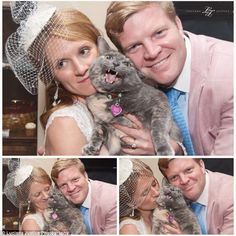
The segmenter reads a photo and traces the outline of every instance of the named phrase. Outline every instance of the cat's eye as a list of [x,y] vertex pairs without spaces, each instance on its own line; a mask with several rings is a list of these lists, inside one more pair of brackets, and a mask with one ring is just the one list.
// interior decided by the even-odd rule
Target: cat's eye
[[170,191],[166,191],[168,192],[165,192],[165,196],[171,196],[171,192]]
[[112,57],[111,55],[106,55],[105,58],[109,60],[113,58]]

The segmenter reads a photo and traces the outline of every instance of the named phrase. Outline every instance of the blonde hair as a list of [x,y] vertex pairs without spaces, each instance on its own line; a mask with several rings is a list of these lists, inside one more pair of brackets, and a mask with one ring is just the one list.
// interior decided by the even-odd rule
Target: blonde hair
[[45,170],[40,167],[34,167],[32,171],[32,175],[31,173],[32,178],[32,182],[36,182],[44,184],[48,184],[51,185],[52,183],[51,179]]
[[129,2],[123,1],[116,1],[111,3],[107,10],[106,20],[105,25],[106,31],[108,36],[117,48],[122,52],[122,48],[118,39],[119,35],[123,32],[123,28],[126,21],[134,14],[152,5],[157,5],[161,7],[169,17],[171,20],[175,21],[176,13],[175,8],[173,2],[169,1],[159,1],[155,2],[151,1],[127,1]]
[[[81,12],[75,9],[61,9],[56,11],[55,15],[53,15],[52,19],[49,21],[48,26],[53,29],[50,33],[49,37],[55,37],[60,38],[71,41],[84,40],[97,44],[97,39],[101,34],[88,17]],[[46,112],[41,115],[40,120],[44,128],[45,128],[48,119],[51,114],[56,110],[63,107],[73,104],[73,97],[75,96],[68,91],[60,84],[59,87],[59,91],[58,98],[61,102],[54,107],[51,106],[52,102],[48,101]],[[57,87],[55,82],[53,81],[49,87],[47,93],[50,94],[55,94]],[[43,35],[46,33],[48,33],[47,30],[43,30],[36,39],[39,41],[44,38]],[[44,81],[44,76],[42,72],[41,80]],[[45,67],[45,71],[49,69]],[[40,45],[38,42],[33,42],[36,43]],[[47,60],[46,63],[50,63]],[[53,72],[51,72],[51,73],[53,77]]]
[[[58,18],[58,20],[54,20],[55,24],[55,31],[52,32],[52,35],[56,36],[63,39],[75,41],[79,39],[87,40],[94,43],[95,44],[97,43],[97,39],[100,34],[99,30],[98,30],[86,15],[79,11],[75,9],[61,9],[56,12],[55,18]],[[66,28],[67,32],[66,37],[65,37],[64,33]],[[61,25],[56,25],[59,24]]]
[[45,170],[40,167],[33,167],[32,173],[31,173],[30,177],[25,180],[20,186],[16,187],[16,191],[18,199],[26,200],[25,199],[25,198],[27,194],[28,196],[31,185],[33,182],[37,182],[43,184],[47,184],[51,185],[52,183],[52,182],[49,176]]
[[[134,198],[135,190],[140,187],[138,184],[139,179],[148,176],[148,177],[153,176],[153,172],[151,168],[145,163],[138,159],[132,159],[133,169],[128,178],[124,183],[120,185],[119,190],[119,199],[120,217],[120,221],[121,221],[127,218],[138,219],[136,220],[140,219],[141,215],[140,211],[137,209],[133,209],[132,206],[132,202],[134,202]],[[135,211],[133,212],[133,216],[131,215],[132,211]]]
[[[168,168],[169,164],[170,161],[176,158],[159,158],[158,163],[159,170],[160,170],[164,177],[167,177],[165,173]],[[200,163],[202,159],[200,158],[192,158],[194,161],[200,165]]]
[[75,158],[70,159],[66,158],[68,159],[60,159],[55,162],[52,168],[51,173],[51,177],[55,184],[57,185],[57,180],[60,173],[62,171],[71,167],[72,166],[76,166],[81,173],[84,174],[86,173],[84,164],[82,163],[80,159],[73,159]]
[[[47,184],[51,186],[52,182],[51,178],[49,176],[45,170],[40,167],[33,167],[32,174],[31,172],[30,178],[29,178],[22,183],[20,187],[21,191],[20,192],[18,188],[16,188],[17,199],[28,199],[29,195],[29,190],[30,192],[31,185],[33,182],[37,182],[43,184]],[[29,207],[28,212],[29,213],[36,213],[36,209],[34,205],[31,202],[27,204],[31,204],[28,206],[22,206],[21,212],[20,215],[20,221],[21,223],[23,219],[27,212],[27,209],[25,208]]]

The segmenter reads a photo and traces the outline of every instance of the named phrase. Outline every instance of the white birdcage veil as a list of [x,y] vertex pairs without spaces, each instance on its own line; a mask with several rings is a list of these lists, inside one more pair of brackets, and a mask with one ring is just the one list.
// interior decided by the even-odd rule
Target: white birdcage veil
[[25,20],[27,16],[31,14],[31,13],[37,6],[37,2],[35,1],[11,1],[10,4],[12,19],[18,24],[23,20]]
[[32,176],[33,166],[29,165],[27,165],[20,167],[16,165],[15,165],[13,170],[9,164],[9,169],[11,172],[7,175],[7,179],[4,186],[3,192],[6,196],[11,202],[12,204],[18,208],[21,206],[26,206],[28,205],[28,201],[29,187],[31,182],[32,184]]
[[153,173],[149,166],[148,166],[143,162],[137,159],[133,159],[121,158],[119,162],[119,197],[120,217],[129,216],[133,216],[134,210],[138,208],[142,204],[145,199],[146,195],[142,193],[148,192],[152,184],[153,180]]
[[[46,46],[49,40],[52,36],[53,32],[58,31],[65,37],[67,35],[62,23],[62,20],[57,13],[56,7],[43,3],[39,3],[32,1],[26,1],[24,2],[18,1],[16,2],[10,2],[13,20],[21,25],[16,29],[18,30],[9,36],[6,43],[6,55],[9,63],[15,75],[19,80],[28,92],[34,95],[38,93],[38,79],[41,79],[45,85],[49,85],[54,78],[52,66],[47,60],[46,55]],[[52,46],[57,48],[57,45]]]

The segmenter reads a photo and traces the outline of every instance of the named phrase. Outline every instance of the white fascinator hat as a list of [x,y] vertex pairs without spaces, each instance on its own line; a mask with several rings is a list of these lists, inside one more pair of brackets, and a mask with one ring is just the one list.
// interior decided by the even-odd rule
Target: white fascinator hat
[[19,80],[28,92],[34,95],[38,93],[38,79],[41,79],[47,86],[52,81],[53,77],[52,70],[46,66],[46,59],[44,49],[53,27],[59,25],[57,18],[54,17],[56,11],[56,7],[41,2],[29,1],[16,1],[14,2],[10,2],[11,11],[13,20],[20,25],[15,32],[9,36],[5,45],[6,57],[15,75]]
[[120,217],[130,216],[134,216],[134,210],[138,208],[142,203],[145,199],[146,196],[141,192],[145,192],[149,191],[153,181],[153,173],[150,167],[139,159],[129,158],[120,158],[119,161],[119,199]]

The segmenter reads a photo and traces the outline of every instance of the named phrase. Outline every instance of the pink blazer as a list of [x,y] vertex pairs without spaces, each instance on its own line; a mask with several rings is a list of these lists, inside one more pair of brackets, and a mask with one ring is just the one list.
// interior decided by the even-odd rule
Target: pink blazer
[[234,202],[233,193],[234,186],[233,183],[233,177],[222,173],[208,171],[209,175],[209,195],[208,199],[207,218],[207,222],[208,234],[233,234],[234,225],[233,212],[233,200]]
[[196,154],[199,155],[233,155],[233,43],[201,35],[196,35],[185,31],[191,42],[191,55],[192,59],[191,68],[191,76],[188,111],[189,123],[189,128]]
[[90,214],[91,224],[93,232],[93,234],[116,234],[117,232],[117,187],[118,186],[99,181],[90,180],[91,186],[91,203]]

